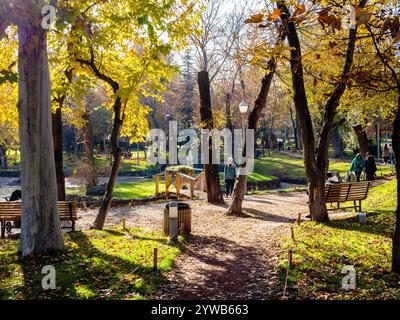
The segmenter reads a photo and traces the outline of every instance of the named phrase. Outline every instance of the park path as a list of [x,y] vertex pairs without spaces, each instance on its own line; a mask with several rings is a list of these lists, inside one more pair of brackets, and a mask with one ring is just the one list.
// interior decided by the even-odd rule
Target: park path
[[[241,218],[224,216],[228,206],[215,206],[207,204],[204,200],[192,201],[192,234],[185,242],[182,252],[178,257],[172,270],[166,275],[153,299],[263,299],[277,297],[283,288],[278,285],[278,275],[276,268],[280,253],[280,244],[282,240],[289,232],[289,223],[295,221],[299,212],[307,213],[306,194],[298,191],[293,193],[277,193],[261,196],[245,196],[244,207],[247,217]],[[107,225],[121,224],[123,216],[130,227],[147,227],[160,230],[162,225],[164,203],[154,203],[143,206],[113,208],[107,218]],[[78,221],[78,228],[88,228],[97,214],[96,209],[80,213],[82,218]]]
[[211,206],[205,203],[194,203],[193,208],[193,235],[188,239],[183,251],[176,261],[175,268],[168,274],[153,299],[175,299],[179,300],[192,299],[263,299],[278,298],[283,289],[278,283],[279,277],[276,267],[281,253],[280,246],[282,239],[288,235],[289,228],[288,224],[296,220],[298,213],[307,211],[305,194],[299,193],[276,194],[261,197],[246,196],[244,207],[248,216],[244,218],[225,217],[226,207]]
[[[247,217],[241,218],[224,216],[228,206],[215,206],[207,204],[203,199],[191,202],[193,216],[192,223],[193,233],[185,242],[182,252],[177,259],[173,270],[166,274],[157,292],[152,298],[157,299],[264,299],[276,297],[283,290],[278,284],[278,275],[276,268],[280,253],[280,244],[284,236],[288,234],[289,224],[296,220],[299,212],[307,212],[305,192],[277,193],[264,196],[246,196],[244,206]],[[162,225],[164,203],[157,203],[144,206],[113,208],[107,219],[107,225],[121,224],[122,218],[126,218],[127,224],[131,227],[148,227],[154,229],[161,229]],[[89,210],[81,214],[82,218],[78,223],[79,228],[88,228],[97,214],[97,210]]]

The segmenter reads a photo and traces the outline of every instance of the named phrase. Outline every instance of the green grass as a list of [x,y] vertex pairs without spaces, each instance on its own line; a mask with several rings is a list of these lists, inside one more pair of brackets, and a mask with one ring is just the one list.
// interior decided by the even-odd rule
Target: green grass
[[[260,173],[264,175],[270,176],[298,178],[305,178],[305,175],[303,159],[279,153],[272,153],[271,157],[267,157],[260,159],[255,160],[255,164],[254,173]],[[350,168],[350,162],[341,162],[331,161],[330,164],[329,170],[338,171],[343,179],[345,174]],[[392,167],[378,166],[378,170],[377,175],[386,174],[392,173],[395,169]]]
[[[22,258],[17,255],[18,240],[6,239],[0,239],[0,299],[96,299],[100,298],[109,299],[145,299],[149,297],[163,277],[163,273],[171,269],[174,260],[180,251],[178,246],[167,242],[167,238],[158,233],[149,231],[145,229],[132,229],[125,231],[120,228],[114,228],[101,231],[82,231],[65,234],[65,250],[59,253],[35,258]],[[43,276],[40,271],[44,265],[54,265],[56,272],[56,290],[42,290],[41,283]],[[153,271],[153,254],[154,248],[158,248],[158,271]],[[106,295],[108,289],[112,290]]]
[[7,150],[6,153],[7,158],[9,166],[20,165],[20,151],[18,150]]
[[[115,199],[137,199],[150,197],[155,195],[155,180],[145,180],[145,181],[126,183],[117,184],[114,191],[113,195]],[[160,180],[160,192],[165,192],[165,182],[162,180]]]
[[[155,180],[144,180],[144,181],[121,183],[117,183],[115,186],[113,196],[114,200],[138,199],[142,199],[150,197],[155,195]],[[67,188],[67,195],[72,195],[85,196],[85,188],[73,187],[75,188]],[[161,178],[160,183],[160,192],[165,192],[165,183]],[[174,186],[171,186],[170,190],[174,190]]]
[[[248,178],[248,182],[258,182],[258,183],[276,180],[278,177],[305,178],[303,159],[293,157],[279,153],[272,153],[273,156],[255,160],[254,171]],[[114,199],[120,200],[123,199],[141,199],[153,196],[155,195],[155,179],[136,182],[126,183],[117,183],[114,192]],[[350,164],[345,162],[331,162],[330,170],[338,170],[343,178],[348,169]],[[143,168],[132,165],[132,160],[124,160],[123,165],[126,170],[135,170],[142,170]],[[85,192],[82,188],[68,188],[67,194],[84,196]],[[378,172],[379,176],[381,172],[384,174],[392,172],[393,168],[380,166]],[[165,183],[161,179],[160,192],[165,192]],[[98,164],[108,161],[106,158],[96,158]],[[224,185],[224,174],[219,172],[221,185]],[[183,169],[188,170],[187,166],[177,166],[169,168]]]
[[[122,159],[121,164],[120,172],[143,171],[148,167],[144,161],[140,161],[140,162],[139,166],[137,163],[136,158],[131,158],[133,159]],[[95,165],[107,165],[111,162],[108,158],[104,157],[95,157]]]
[[[289,274],[289,284],[298,286],[298,297],[305,297],[313,296],[318,298],[341,299],[400,299],[400,276],[390,273],[391,265],[391,242],[394,220],[396,185],[396,179],[375,188],[371,191],[368,201],[365,201],[364,209],[367,213],[367,225],[359,225],[357,216],[353,214],[347,217],[332,221],[326,225],[309,222],[304,223],[295,229],[295,243],[290,239],[286,239],[284,249],[292,248],[294,253],[294,267]],[[340,272],[345,265],[353,265],[356,270],[356,291],[346,291],[341,288],[341,281],[344,275]],[[279,267],[282,272],[282,282],[284,277],[287,264],[287,258],[283,255]]]

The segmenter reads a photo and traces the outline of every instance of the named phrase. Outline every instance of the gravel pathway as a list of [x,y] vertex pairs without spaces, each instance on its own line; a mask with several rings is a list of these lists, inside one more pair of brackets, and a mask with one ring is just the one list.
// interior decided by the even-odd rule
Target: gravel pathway
[[[306,199],[305,193],[298,192],[261,196],[246,196],[244,207],[247,217],[243,218],[230,217],[224,216],[228,206],[215,206],[207,204],[203,199],[191,202],[193,216],[192,223],[193,233],[184,244],[183,251],[177,259],[173,270],[167,274],[159,289],[153,298],[158,299],[265,299],[277,297],[282,290],[278,285],[278,275],[276,267],[280,253],[280,240],[289,233],[288,224],[296,220],[299,212],[307,212]],[[121,224],[124,216],[129,227],[146,227],[161,230],[165,202],[143,206],[119,208],[113,208],[107,218],[107,225]],[[77,224],[78,228],[88,228],[97,214],[97,210],[80,211],[81,218]]]

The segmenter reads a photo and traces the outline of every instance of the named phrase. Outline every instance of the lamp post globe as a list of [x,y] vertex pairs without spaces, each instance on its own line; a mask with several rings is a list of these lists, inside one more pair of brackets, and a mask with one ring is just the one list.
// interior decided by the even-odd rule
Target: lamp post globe
[[239,105],[239,110],[242,115],[245,115],[248,111],[248,107],[249,107],[246,101],[244,100],[243,99]]

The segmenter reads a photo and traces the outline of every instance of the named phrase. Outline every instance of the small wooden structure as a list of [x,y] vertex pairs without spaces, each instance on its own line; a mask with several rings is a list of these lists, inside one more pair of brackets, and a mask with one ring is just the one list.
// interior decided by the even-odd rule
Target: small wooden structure
[[[327,209],[330,210],[335,210],[347,208],[353,208],[357,211],[362,211],[361,202],[366,199],[372,182],[353,182],[351,183],[339,183],[327,185],[325,188],[325,199],[326,203],[337,203],[337,208]],[[349,201],[353,201],[354,206],[344,207],[340,208],[340,203],[344,203]]]
[[[188,187],[190,192],[190,199],[194,198],[194,192],[197,188],[196,187],[199,180],[203,181],[202,176],[204,176],[203,171],[197,178],[174,170],[166,170],[165,172],[161,173],[155,175],[156,183],[156,196],[160,196],[160,179],[163,175],[165,179],[165,196],[168,200],[170,193],[170,186],[174,186],[176,190],[176,195],[179,197],[184,186]],[[202,191],[204,189],[203,182],[201,188]]]

